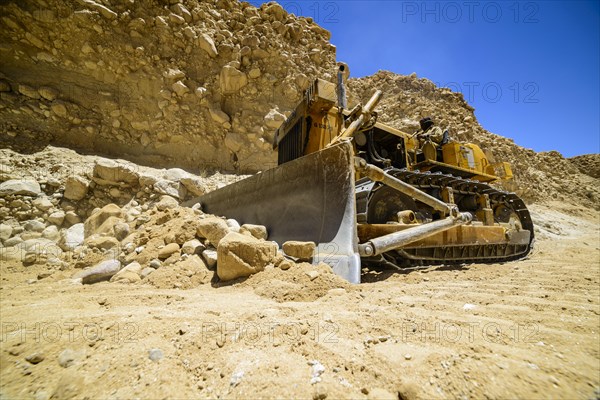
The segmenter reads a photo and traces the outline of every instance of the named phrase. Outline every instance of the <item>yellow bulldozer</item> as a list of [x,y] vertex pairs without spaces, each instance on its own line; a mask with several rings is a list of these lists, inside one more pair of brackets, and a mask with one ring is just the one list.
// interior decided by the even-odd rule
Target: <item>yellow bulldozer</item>
[[477,144],[452,142],[446,133],[438,144],[424,132],[409,134],[378,122],[375,108],[383,94],[378,90],[366,104],[346,109],[344,80],[348,75],[348,66],[339,63],[337,84],[317,78],[306,91],[303,99],[275,133],[274,146],[278,153],[278,166],[195,199],[205,212],[237,219],[241,223],[261,224],[267,227],[270,239],[280,244],[288,240],[313,241],[318,245],[313,262],[324,262],[330,265],[335,273],[354,283],[360,283],[362,268],[403,268],[421,265],[504,262],[525,257],[533,247],[534,231],[530,215],[524,203],[517,195],[494,188],[488,183],[513,179],[509,163],[492,163]]

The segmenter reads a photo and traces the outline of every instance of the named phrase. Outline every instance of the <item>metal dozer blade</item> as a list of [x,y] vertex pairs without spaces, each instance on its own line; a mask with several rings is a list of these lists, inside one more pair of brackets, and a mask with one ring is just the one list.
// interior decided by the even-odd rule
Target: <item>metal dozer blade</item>
[[204,195],[187,203],[200,203],[204,212],[235,219],[241,224],[247,223],[265,225],[268,231],[270,240],[277,242],[280,246],[288,240],[311,241],[317,243],[317,250],[312,263],[324,262],[331,266],[335,273],[352,283],[360,283],[360,260],[358,248],[355,202],[354,158],[352,145],[346,141],[327,148],[294,160]]

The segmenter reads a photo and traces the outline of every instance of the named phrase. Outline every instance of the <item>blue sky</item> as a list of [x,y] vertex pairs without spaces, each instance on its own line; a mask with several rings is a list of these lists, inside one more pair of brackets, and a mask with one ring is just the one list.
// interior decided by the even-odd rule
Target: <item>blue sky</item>
[[337,47],[337,59],[348,63],[353,77],[370,75],[382,69],[402,74],[416,73],[438,84],[463,93],[483,127],[492,132],[514,139],[517,144],[538,151],[559,150],[565,157],[600,152],[600,1],[414,1],[322,0],[292,1],[280,0],[280,5],[293,14],[313,17],[317,23],[332,32],[331,42]]

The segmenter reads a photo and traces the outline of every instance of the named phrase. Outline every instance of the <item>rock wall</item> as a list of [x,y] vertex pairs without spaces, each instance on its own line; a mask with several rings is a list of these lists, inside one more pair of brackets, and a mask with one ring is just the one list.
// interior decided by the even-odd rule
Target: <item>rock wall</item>
[[258,8],[235,0],[163,0],[159,1],[27,0],[0,3],[0,20],[0,144],[27,151],[51,143],[89,153],[111,155],[150,165],[235,171],[256,171],[275,164],[271,143],[274,130],[300,99],[302,91],[315,76],[327,76],[326,71],[334,71],[335,47],[328,42],[330,34],[308,18],[295,18],[274,2]]

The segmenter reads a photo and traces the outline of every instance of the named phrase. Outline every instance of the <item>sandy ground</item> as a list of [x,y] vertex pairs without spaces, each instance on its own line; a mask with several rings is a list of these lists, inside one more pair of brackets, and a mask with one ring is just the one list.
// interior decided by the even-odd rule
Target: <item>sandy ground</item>
[[321,276],[324,285],[303,289],[300,271],[266,271],[238,284],[219,287],[205,285],[189,290],[161,290],[148,285],[103,283],[87,286],[73,284],[70,271],[37,281],[43,266],[25,267],[4,263],[1,267],[0,399],[133,398],[378,398],[413,399],[451,398],[598,399],[600,395],[600,242],[598,213],[554,204],[531,207],[539,238],[533,255],[524,261],[493,265],[472,264],[457,268],[438,267],[395,273],[365,273],[362,284],[353,286]]

